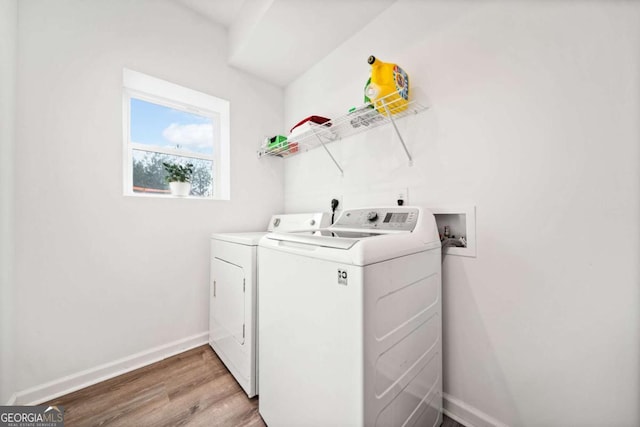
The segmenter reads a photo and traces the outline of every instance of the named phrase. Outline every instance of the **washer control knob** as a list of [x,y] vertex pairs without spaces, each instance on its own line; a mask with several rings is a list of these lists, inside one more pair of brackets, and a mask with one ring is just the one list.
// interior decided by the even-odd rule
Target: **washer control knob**
[[378,219],[378,215],[377,212],[373,211],[372,211],[368,213],[367,216],[368,221],[373,222],[374,222]]
[[310,220],[310,225],[313,226],[316,224],[316,221],[313,219]]
[[278,227],[280,223],[280,218],[275,218],[273,222],[274,227]]

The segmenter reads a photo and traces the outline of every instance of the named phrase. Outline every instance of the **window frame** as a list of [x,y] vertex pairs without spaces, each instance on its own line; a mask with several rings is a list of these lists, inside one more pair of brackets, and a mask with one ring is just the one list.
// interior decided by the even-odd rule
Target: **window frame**
[[[166,198],[175,198],[169,194],[147,193],[138,193],[133,191],[133,150],[148,152],[153,152],[187,158],[206,160],[212,162],[212,197],[198,196],[188,196],[189,199],[214,200],[230,200],[230,113],[230,105],[229,101],[134,71],[124,68],[123,73],[123,182],[123,196]],[[145,144],[137,143],[131,140],[131,114],[130,107],[132,98],[152,103],[177,110],[212,118],[214,128],[213,149],[212,155]]]

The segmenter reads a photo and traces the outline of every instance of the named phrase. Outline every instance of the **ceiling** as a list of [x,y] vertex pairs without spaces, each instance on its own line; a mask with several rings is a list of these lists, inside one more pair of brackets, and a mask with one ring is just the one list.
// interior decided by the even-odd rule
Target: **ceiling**
[[175,0],[211,21],[227,28],[229,35],[229,63],[234,66],[282,87],[286,86],[370,22],[397,0]]
[[175,0],[213,22],[228,28],[230,27],[241,8],[245,0]]

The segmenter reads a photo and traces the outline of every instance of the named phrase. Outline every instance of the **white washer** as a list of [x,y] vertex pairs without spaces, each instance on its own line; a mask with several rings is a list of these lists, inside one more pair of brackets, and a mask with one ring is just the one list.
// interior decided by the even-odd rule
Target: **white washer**
[[[257,266],[257,242],[268,232],[250,232],[248,233],[217,233],[211,235],[210,306],[209,335],[209,343],[219,357],[238,381],[249,397],[257,395],[257,343],[256,334],[257,316],[256,312]],[[268,231],[317,229],[330,225],[330,216],[326,212],[306,214],[276,215],[272,217],[268,227]]]
[[260,389],[259,411],[268,426],[434,426],[442,423],[441,290],[441,247],[434,217],[429,211],[415,207],[381,207],[377,208],[345,210],[334,226],[312,233],[274,233],[266,235],[259,243]]

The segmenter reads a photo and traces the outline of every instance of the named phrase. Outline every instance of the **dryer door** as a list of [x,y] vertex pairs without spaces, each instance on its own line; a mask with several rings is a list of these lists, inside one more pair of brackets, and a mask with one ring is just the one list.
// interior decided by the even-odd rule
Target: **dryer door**
[[240,267],[234,264],[215,258],[213,261],[214,283],[214,290],[212,310],[213,319],[224,331],[224,335],[228,335],[234,339],[240,344],[244,344],[245,338],[245,279],[244,270]]

